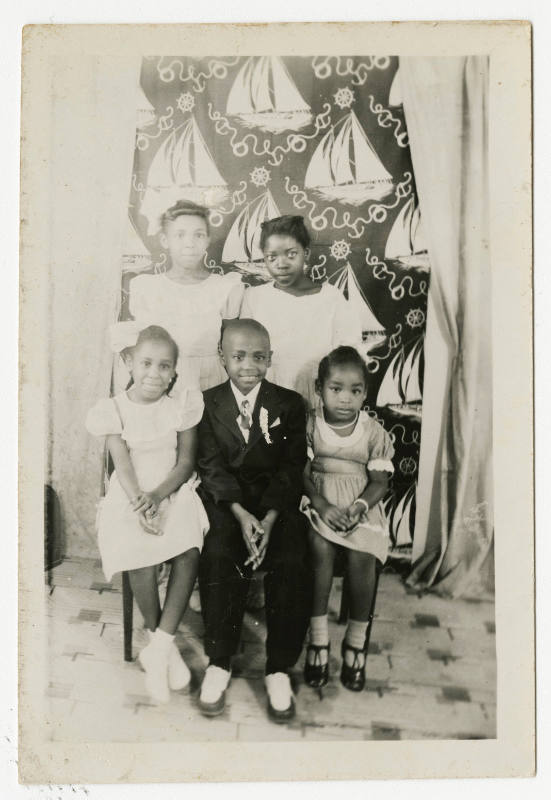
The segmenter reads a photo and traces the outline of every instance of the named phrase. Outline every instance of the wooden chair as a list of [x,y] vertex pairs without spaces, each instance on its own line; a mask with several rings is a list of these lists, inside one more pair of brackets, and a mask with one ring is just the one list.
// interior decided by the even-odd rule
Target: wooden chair
[[[128,572],[122,572],[122,579],[123,630],[123,646],[124,660],[128,662],[132,661],[133,605],[133,593],[130,584]],[[344,577],[338,623],[342,625],[347,623],[349,614],[349,602],[348,587],[346,577]],[[376,572],[376,582],[370,614],[370,619],[373,619],[381,569],[378,564]],[[367,633],[367,646],[368,646],[372,628],[370,624]]]
[[124,660],[128,662],[133,661],[132,654],[133,615],[133,594],[130,583],[129,575],[127,571],[123,571],[122,576],[122,594],[123,616],[123,638],[124,642],[123,646]]

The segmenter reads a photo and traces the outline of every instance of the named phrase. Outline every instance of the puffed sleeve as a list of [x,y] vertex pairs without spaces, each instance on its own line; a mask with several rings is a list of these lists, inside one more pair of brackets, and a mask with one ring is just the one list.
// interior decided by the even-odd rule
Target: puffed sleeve
[[337,347],[341,345],[349,345],[357,347],[362,341],[362,328],[360,318],[352,306],[338,289],[331,287],[334,291],[334,305],[335,311],[333,319],[333,347]]
[[367,470],[382,471],[390,473],[394,473],[394,467],[392,461],[394,454],[394,449],[391,437],[381,424],[371,418],[371,428],[369,442]]
[[121,434],[122,430],[122,424],[114,403],[112,399],[102,399],[88,412],[85,423],[86,428],[92,435],[99,436],[114,434]]
[[250,287],[245,290],[241,307],[240,313],[240,317],[246,319],[255,319],[253,305],[251,302],[253,288]]
[[151,287],[149,279],[152,277],[148,275],[138,275],[130,281],[129,288],[129,310],[133,318],[138,321],[150,321],[148,319],[150,312],[148,301]]
[[230,286],[229,290],[222,308],[222,319],[234,319],[239,317],[242,305],[246,287],[241,280],[241,276],[237,273],[231,272],[225,276],[225,280]]
[[177,399],[178,409],[178,420],[176,430],[183,431],[196,426],[200,421],[203,413],[204,405],[201,391],[193,386],[182,390]]
[[310,411],[307,417],[306,430],[307,455],[309,460],[313,460],[315,456],[314,449],[314,433],[315,421],[316,417],[315,415],[315,411]]

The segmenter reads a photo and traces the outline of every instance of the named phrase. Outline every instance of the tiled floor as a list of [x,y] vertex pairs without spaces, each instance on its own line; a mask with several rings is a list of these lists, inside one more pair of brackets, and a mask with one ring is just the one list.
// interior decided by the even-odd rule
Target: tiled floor
[[[297,717],[290,725],[278,726],[267,720],[263,679],[263,611],[246,615],[240,655],[236,658],[225,713],[217,719],[204,719],[197,707],[198,688],[206,662],[202,646],[202,621],[200,615],[188,609],[176,640],[194,676],[191,691],[184,695],[173,693],[169,706],[155,706],[144,691],[143,674],[136,663],[125,663],[122,652],[122,620],[120,579],[106,585],[98,560],[70,559],[52,571],[47,588],[50,627],[49,724],[53,740],[106,741],[321,740],[491,738],[495,737],[496,693],[494,611],[492,603],[445,600],[431,595],[420,596],[407,590],[399,576],[392,571],[381,576],[367,670],[368,679],[365,691],[358,695],[343,688],[338,679],[340,642],[344,629],[335,622],[340,602],[340,580],[336,578],[331,602],[332,678],[323,691],[316,692],[303,684],[300,663],[296,668]],[[134,610],[134,655],[145,642],[139,612]]]

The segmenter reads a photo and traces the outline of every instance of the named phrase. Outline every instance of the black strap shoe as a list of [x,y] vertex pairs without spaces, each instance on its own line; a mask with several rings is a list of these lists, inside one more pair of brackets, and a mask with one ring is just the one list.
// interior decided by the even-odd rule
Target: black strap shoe
[[[351,691],[359,692],[363,691],[365,684],[365,666],[367,655],[367,651],[365,646],[361,649],[353,647],[343,640],[341,650],[343,660],[340,679],[344,687]],[[346,663],[345,658],[345,654],[346,650],[354,652],[354,660],[351,666]]]
[[[329,660],[330,644],[326,645],[307,644],[306,657],[304,668],[304,679],[306,684],[313,688],[321,688],[327,684],[329,676]],[[322,663],[321,658],[322,651],[327,651],[327,659],[326,663]],[[313,653],[314,655],[313,661],[310,662],[309,656]]]

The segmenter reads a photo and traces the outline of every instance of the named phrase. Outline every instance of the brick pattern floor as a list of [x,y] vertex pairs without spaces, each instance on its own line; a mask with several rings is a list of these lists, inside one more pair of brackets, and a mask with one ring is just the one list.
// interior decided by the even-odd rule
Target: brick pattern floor
[[[235,659],[225,714],[215,719],[204,719],[197,707],[198,689],[206,663],[202,645],[203,626],[200,614],[187,610],[176,641],[194,676],[188,693],[172,693],[170,705],[157,707],[145,693],[143,674],[136,662],[123,662],[122,608],[120,575],[110,584],[105,583],[98,560],[72,558],[51,571],[47,585],[50,647],[48,698],[48,722],[51,738],[60,741],[210,741],[233,740],[259,741],[324,740],[460,739],[495,738],[496,732],[495,610],[491,602],[454,601],[412,593],[392,569],[381,576],[367,666],[367,687],[361,695],[344,690],[338,678],[340,643],[345,629],[336,622],[340,605],[341,579],[334,579],[330,616],[332,678],[322,691],[314,691],[302,683],[302,658],[293,674],[297,700],[297,718],[288,725],[275,725],[267,719],[263,678],[265,629],[262,611],[246,614],[240,654]],[[133,640],[134,656],[145,643],[142,619],[135,607]]]

